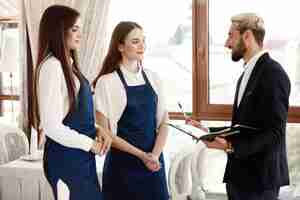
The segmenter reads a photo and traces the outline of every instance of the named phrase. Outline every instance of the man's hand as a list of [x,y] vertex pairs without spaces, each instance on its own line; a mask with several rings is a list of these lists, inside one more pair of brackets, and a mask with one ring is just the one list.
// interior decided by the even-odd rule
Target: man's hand
[[207,133],[209,132],[209,129],[201,125],[201,123],[195,120],[194,120],[190,117],[185,117],[185,123],[187,124],[195,127],[198,128]]
[[210,142],[206,141],[203,141],[208,148],[223,150],[227,149],[228,147],[228,143],[225,139],[220,137],[216,137],[214,141]]

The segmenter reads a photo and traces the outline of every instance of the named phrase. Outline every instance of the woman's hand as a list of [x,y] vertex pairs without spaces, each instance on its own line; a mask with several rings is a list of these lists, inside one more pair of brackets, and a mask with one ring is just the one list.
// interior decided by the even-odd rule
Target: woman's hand
[[159,171],[161,167],[158,157],[151,153],[145,153],[144,151],[143,157],[142,155],[141,159],[145,165],[150,171],[154,172]]
[[97,131],[97,135],[96,140],[101,143],[102,143],[102,148],[101,146],[100,154],[98,155],[103,155],[107,153],[109,150],[111,146],[112,142],[112,136],[110,135],[109,134],[106,130],[102,128],[98,128]]
[[102,143],[98,142],[97,140],[98,140],[96,136],[96,139],[95,139],[91,148],[90,151],[96,154],[99,154],[99,156],[102,148]]
[[150,161],[146,163],[147,168],[154,172],[159,171],[161,167],[161,165],[159,161],[159,157],[155,155],[152,153],[148,153],[148,154],[151,159]]

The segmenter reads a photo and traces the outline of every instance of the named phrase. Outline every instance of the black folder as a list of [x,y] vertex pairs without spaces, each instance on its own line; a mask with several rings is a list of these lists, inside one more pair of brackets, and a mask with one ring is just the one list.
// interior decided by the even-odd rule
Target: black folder
[[195,133],[189,130],[188,130],[182,126],[178,125],[175,125],[171,123],[166,123],[170,126],[180,131],[181,132],[190,136],[194,139],[198,141],[201,140],[203,140],[211,142],[215,139],[216,136],[225,138],[231,136],[236,135],[242,132],[247,133],[253,133],[257,131],[259,129],[254,127],[246,125],[237,124],[233,126],[216,131],[203,135]]
[[170,123],[168,123],[166,124],[176,129],[185,134],[190,136],[194,139],[198,141],[200,139],[201,135],[195,135],[197,134],[193,132],[189,130],[188,130],[185,128],[179,125],[177,125]]

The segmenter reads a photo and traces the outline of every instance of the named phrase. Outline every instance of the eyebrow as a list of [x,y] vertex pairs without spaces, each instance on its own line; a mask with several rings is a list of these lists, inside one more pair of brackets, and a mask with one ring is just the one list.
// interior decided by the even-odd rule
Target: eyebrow
[[[132,38],[131,40],[133,41],[134,40],[140,40],[140,38]],[[142,40],[145,40],[145,37],[143,37]]]
[[80,28],[80,26],[78,25],[74,25],[71,27],[76,28]]

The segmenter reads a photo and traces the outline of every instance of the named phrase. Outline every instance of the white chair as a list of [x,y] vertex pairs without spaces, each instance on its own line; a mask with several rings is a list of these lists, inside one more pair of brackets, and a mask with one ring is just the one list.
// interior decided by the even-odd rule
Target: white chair
[[174,159],[171,163],[169,174],[169,185],[171,197],[172,200],[223,200],[227,199],[226,194],[224,193],[211,193],[210,191],[206,191],[204,185],[204,179],[207,174],[206,165],[205,166],[206,159],[207,149],[203,143],[199,141],[199,143],[188,147],[176,154]]
[[204,181],[203,183],[204,171],[203,165],[205,157],[205,145],[201,142],[199,142],[195,149],[195,150],[192,155],[191,165],[192,183],[192,190],[190,195],[190,199],[195,200],[204,200],[205,198]]
[[1,142],[0,143],[0,165],[3,164],[7,163],[8,162],[8,158],[4,144]]
[[29,153],[29,145],[28,140],[24,132],[20,129],[16,127],[2,124],[0,124],[0,164],[3,164],[17,159],[21,156]]
[[295,188],[293,192],[293,196],[295,200],[300,200],[300,184],[298,184]]
[[171,198],[171,199],[176,200],[187,199],[191,193],[192,189],[192,183],[191,166],[192,156],[194,152],[194,147],[196,146],[189,146],[189,148],[182,150],[184,151],[179,151],[179,153],[175,154],[174,158],[171,163],[170,165],[168,183],[169,181],[169,187]]

